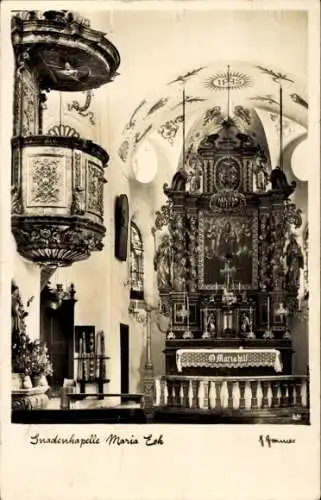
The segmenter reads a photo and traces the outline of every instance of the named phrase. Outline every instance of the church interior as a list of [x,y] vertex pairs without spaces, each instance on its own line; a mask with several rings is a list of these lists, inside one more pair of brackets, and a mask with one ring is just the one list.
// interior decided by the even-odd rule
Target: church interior
[[16,423],[104,422],[221,423],[309,423],[308,262],[308,176],[305,159],[307,154],[309,105],[307,14],[303,11],[172,10],[119,9],[78,13],[67,11],[15,11],[11,19],[11,52],[8,58],[8,80],[11,85],[11,163],[11,233],[7,245],[12,261],[11,293],[12,379],[12,421]]

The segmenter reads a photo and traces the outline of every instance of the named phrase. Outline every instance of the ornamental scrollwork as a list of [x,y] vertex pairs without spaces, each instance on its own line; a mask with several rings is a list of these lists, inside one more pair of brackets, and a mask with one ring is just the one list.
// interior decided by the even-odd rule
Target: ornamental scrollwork
[[29,205],[56,205],[61,204],[65,186],[63,181],[64,169],[61,158],[56,158],[43,156],[38,158],[33,158],[30,171],[30,178]]
[[181,123],[183,122],[183,116],[177,116],[176,118],[168,121],[161,125],[161,126],[158,130],[158,132],[163,138],[169,142],[172,147],[174,144],[175,139]]
[[79,101],[74,100],[71,104],[69,102],[67,105],[68,112],[74,110],[79,114],[84,117],[88,117],[91,124],[92,125],[94,126],[96,122],[95,121],[94,113],[92,111],[88,111],[92,101],[93,94],[92,90],[88,90],[87,92],[86,90],[86,97],[85,102],[83,106],[80,105]]
[[16,186],[12,186],[11,189],[11,211],[12,215],[18,215],[23,214],[24,210],[22,198],[22,194],[21,189],[17,188]]
[[84,200],[84,192],[85,190],[78,187],[73,190],[72,197],[72,201],[70,211],[71,215],[83,215],[85,214],[84,205],[85,205]]
[[293,225],[295,229],[297,229],[301,227],[302,223],[302,210],[297,208],[295,204],[290,202],[288,199],[285,205],[285,217],[287,224],[287,228],[288,232],[290,230],[290,226]]
[[161,230],[163,227],[168,225],[171,218],[172,212],[172,203],[170,200],[166,200],[168,201],[162,206],[161,207],[159,211],[156,211],[155,226],[156,230]]

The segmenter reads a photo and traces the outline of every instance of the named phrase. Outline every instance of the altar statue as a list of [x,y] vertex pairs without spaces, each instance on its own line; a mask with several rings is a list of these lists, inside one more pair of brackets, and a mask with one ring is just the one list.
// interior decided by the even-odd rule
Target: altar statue
[[261,191],[265,191],[266,189],[267,184],[269,180],[269,175],[266,164],[262,158],[257,158],[254,166],[254,170],[256,183],[257,190]]
[[207,320],[207,326],[206,331],[209,333],[210,337],[215,337],[216,335],[216,325],[215,318],[213,313],[210,313]]
[[172,285],[172,255],[173,253],[169,235],[165,234],[163,237],[154,257],[154,270],[157,271],[157,284],[159,289],[166,288],[170,288]]
[[188,181],[189,187],[188,191],[193,192],[198,192],[201,188],[201,177],[200,173],[197,168],[195,171],[196,172],[191,172],[188,177]]
[[287,270],[286,281],[289,288],[294,289],[298,289],[300,285],[300,272],[304,265],[304,260],[302,251],[298,243],[297,243],[295,235],[291,234],[289,238],[289,241],[285,251]]
[[246,335],[251,329],[251,323],[249,317],[246,312],[243,312],[241,318],[241,331],[243,335]]

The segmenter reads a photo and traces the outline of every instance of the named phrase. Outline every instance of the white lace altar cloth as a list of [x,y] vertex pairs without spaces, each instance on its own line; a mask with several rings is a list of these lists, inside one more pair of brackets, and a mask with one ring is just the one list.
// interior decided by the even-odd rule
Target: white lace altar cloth
[[178,371],[181,372],[184,367],[197,367],[220,368],[270,367],[273,367],[276,372],[281,372],[283,367],[279,350],[274,349],[180,349],[176,351],[176,362]]

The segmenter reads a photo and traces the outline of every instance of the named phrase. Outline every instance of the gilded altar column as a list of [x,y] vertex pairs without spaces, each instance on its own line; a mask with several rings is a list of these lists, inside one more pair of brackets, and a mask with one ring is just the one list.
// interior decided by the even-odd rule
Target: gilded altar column
[[197,250],[198,252],[197,243],[198,230],[197,223],[197,215],[191,215],[188,219],[188,257],[189,277],[188,275],[189,290],[192,292],[196,291],[197,285]]

